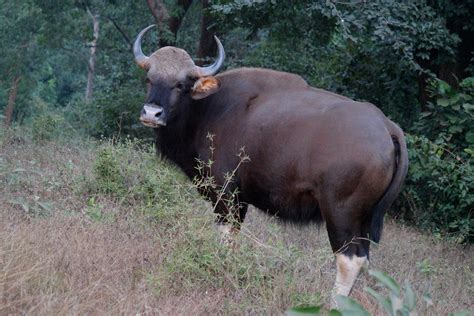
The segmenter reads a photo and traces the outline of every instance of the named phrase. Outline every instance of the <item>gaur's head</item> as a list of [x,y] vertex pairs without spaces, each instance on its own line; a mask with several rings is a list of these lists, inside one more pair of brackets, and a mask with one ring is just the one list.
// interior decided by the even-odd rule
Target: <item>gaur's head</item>
[[192,101],[204,98],[218,91],[220,87],[220,82],[213,75],[217,73],[224,61],[225,55],[224,49],[219,39],[215,37],[218,48],[218,58],[213,64],[207,67],[202,67],[196,66],[187,52],[179,48],[169,46],[161,48],[156,51],[151,55],[147,56],[142,52],[141,45],[142,38],[145,33],[155,25],[150,25],[139,33],[133,45],[133,50],[137,64],[147,71],[147,81],[148,89],[147,98],[141,112],[140,120],[144,125],[155,128],[168,125],[167,123],[173,121],[179,113],[179,108],[189,106]]

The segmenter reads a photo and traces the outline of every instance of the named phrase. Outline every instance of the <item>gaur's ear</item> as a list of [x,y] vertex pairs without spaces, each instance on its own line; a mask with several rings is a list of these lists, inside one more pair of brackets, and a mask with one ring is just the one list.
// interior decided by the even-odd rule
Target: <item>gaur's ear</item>
[[191,95],[193,99],[198,100],[206,97],[218,91],[220,87],[220,83],[218,79],[213,76],[205,76],[207,77],[202,77],[197,80],[192,88]]

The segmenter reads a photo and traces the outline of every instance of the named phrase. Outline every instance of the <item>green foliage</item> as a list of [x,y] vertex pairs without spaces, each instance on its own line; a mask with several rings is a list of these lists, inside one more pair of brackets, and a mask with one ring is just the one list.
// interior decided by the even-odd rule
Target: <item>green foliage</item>
[[85,209],[85,213],[92,221],[103,222],[109,221],[113,220],[113,214],[105,212],[99,203],[97,203],[94,196],[88,200],[87,204],[87,208]]
[[473,241],[474,227],[474,220],[471,215],[474,207],[474,164],[474,127],[472,123],[474,119],[474,109],[472,105],[474,81],[471,76],[462,81],[457,89],[440,80],[432,81],[431,85],[432,101],[427,104],[427,110],[421,114],[414,130],[429,137],[411,135],[407,137],[410,160],[410,167],[402,199],[397,206],[403,210],[399,216],[421,228],[431,230],[438,236],[445,235],[460,243]]
[[137,84],[126,84],[120,89],[115,91],[108,88],[104,91],[100,91],[92,104],[84,104],[84,111],[90,115],[86,115],[91,120],[84,125],[89,127],[89,132],[92,136],[99,137],[110,137],[118,135],[128,135],[133,137],[149,135],[150,130],[141,125],[138,120],[140,111],[143,104],[143,97],[146,91]]
[[60,116],[49,114],[41,114],[33,119],[32,126],[33,135],[33,139],[37,141],[51,140],[57,130],[59,125],[62,121],[62,117]]
[[30,122],[32,139],[39,142],[50,141],[54,139],[56,140],[62,137],[68,137],[75,133],[75,131],[69,123],[62,111],[56,109],[39,97],[34,97],[30,106],[34,114],[28,121]]
[[472,164],[449,151],[442,145],[434,143],[421,136],[408,135],[407,140],[409,151],[410,166],[402,198],[399,199],[394,209],[399,209],[395,215],[415,224],[419,228],[431,230],[438,235],[448,236],[460,243],[473,241],[474,231],[474,218],[472,218],[472,210],[474,206],[474,172]]
[[125,180],[124,176],[121,171],[120,167],[120,163],[117,157],[113,148],[114,147],[106,146],[98,152],[96,160],[93,167],[97,188],[98,191],[104,193],[110,193],[114,194],[118,196],[125,194],[127,190],[125,186]]
[[369,271],[369,275],[373,277],[389,291],[389,296],[385,297],[378,292],[369,287],[364,290],[375,298],[380,305],[384,308],[388,315],[392,316],[401,315],[416,315],[416,297],[409,282],[405,282],[405,290],[403,293],[400,285],[398,283],[385,273],[378,271]]
[[303,316],[305,315],[310,316],[317,315],[321,315],[322,306],[303,306],[301,307],[297,307],[291,308],[286,311],[286,315],[289,316]]
[[100,219],[106,215],[102,213],[100,204],[95,197],[103,194],[107,194],[122,204],[126,204],[133,208],[137,208],[152,220],[160,220],[173,219],[183,213],[183,204],[197,197],[193,191],[190,192],[190,188],[182,185],[184,177],[176,168],[163,161],[157,159],[153,148],[139,141],[127,138],[118,143],[106,141],[100,146],[93,164],[93,175],[83,180],[82,184],[77,190],[90,195],[88,211],[91,218]]
[[[8,201],[10,204],[20,206],[26,216],[31,217],[47,217],[51,215],[52,211],[52,206],[51,202],[41,201],[39,197],[35,196],[33,200],[31,201],[25,199],[20,197],[15,199],[12,199]],[[16,172],[20,172],[20,170],[16,170]],[[14,181],[16,180],[11,179]]]
[[370,314],[365,310],[363,306],[353,299],[345,296],[337,296],[336,299],[337,304],[338,308],[336,309],[332,309],[329,313],[329,315],[334,316],[349,316],[353,315],[362,316],[370,316]]
[[432,81],[431,86],[431,93],[434,101],[427,103],[427,111],[421,113],[421,117],[415,129],[446,149],[460,156],[459,158],[467,159],[474,158],[474,77],[469,77],[460,82],[459,86],[459,90],[440,80]]
[[[414,316],[418,315],[417,308],[417,295],[413,290],[410,282],[406,281],[403,287],[399,284],[391,277],[386,273],[374,270],[368,270],[369,275],[375,279],[381,287],[377,290],[367,287],[363,290],[373,297],[378,304],[383,308],[387,315],[394,316]],[[312,315],[316,316],[320,315],[341,316],[369,316],[370,314],[362,305],[355,300],[349,297],[339,295],[335,297],[338,308],[325,311],[322,306],[314,306],[294,307],[287,310],[286,315],[293,316],[297,316]],[[429,294],[424,294],[422,297],[425,304],[429,307],[433,305],[432,301]],[[449,316],[460,315],[469,315],[468,311],[450,313]],[[388,296],[384,296],[383,291],[388,289]]]
[[418,78],[421,73],[432,75],[433,65],[439,65],[453,60],[456,53],[456,46],[459,42],[459,37],[455,34],[450,33],[441,14],[445,9],[428,5],[425,1],[416,1],[403,3],[385,0],[363,2],[334,2],[294,1],[285,3],[269,1],[220,1],[212,7],[219,22],[227,28],[238,26],[250,29],[254,44],[250,46],[242,61],[243,65],[256,65],[298,73],[312,84],[355,98],[369,101],[381,107],[387,113],[407,127],[414,120],[419,110],[419,93]]
[[453,59],[455,46],[459,40],[457,36],[449,33],[444,21],[434,9],[422,1],[407,2],[403,3],[384,0],[370,1],[364,5],[339,6],[345,29],[351,36],[351,41],[343,41],[334,49],[335,57],[342,65],[334,81],[340,82],[338,91],[358,99],[367,100],[377,105],[404,127],[408,127],[414,120],[419,110],[419,79],[420,73],[431,74],[430,68],[435,64],[439,64]]

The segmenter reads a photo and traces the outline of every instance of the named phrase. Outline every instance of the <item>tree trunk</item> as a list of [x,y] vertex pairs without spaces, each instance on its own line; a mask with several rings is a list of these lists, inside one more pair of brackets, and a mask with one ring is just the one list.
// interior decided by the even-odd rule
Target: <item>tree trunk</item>
[[6,128],[10,127],[12,120],[13,111],[17,96],[18,89],[20,80],[21,80],[21,76],[18,75],[12,79],[12,82],[11,87],[9,93],[8,102],[6,107],[4,111],[4,125]]
[[427,107],[426,106],[429,100],[429,94],[427,89],[428,87],[428,81],[429,77],[425,74],[419,74],[418,77],[418,86],[419,100],[421,107],[422,112],[423,111],[427,111]]
[[182,12],[181,12],[175,16],[171,16],[169,20],[169,28],[170,30],[174,35],[176,37],[185,15],[191,5],[193,1],[191,0],[177,0],[177,5],[184,11]]
[[170,16],[166,7],[162,0],[147,0],[147,4],[155,20],[155,22],[158,27],[159,33],[159,43],[160,47],[164,46],[168,46],[172,44],[166,40],[164,35],[166,31],[166,26],[170,18]]
[[196,65],[202,66],[205,62],[207,57],[214,56],[217,47],[215,42],[213,38],[213,32],[208,29],[211,23],[211,18],[207,12],[207,10],[209,7],[209,0],[202,0],[202,4],[201,21],[200,25],[201,33],[200,37],[198,50],[197,55],[197,60]]
[[93,39],[91,43],[89,63],[88,64],[88,75],[86,91],[85,98],[86,102],[90,102],[92,98],[93,94],[95,70],[96,52],[97,43],[99,35],[99,14],[92,14],[89,9],[86,10],[91,17],[93,22]]
[[168,30],[172,33],[174,40],[175,40],[180,27],[182,23],[184,17],[187,11],[191,5],[193,1],[191,0],[178,0],[177,5],[184,11],[174,16],[170,15],[163,1],[161,0],[147,0],[147,4],[153,16],[158,27],[160,33],[159,42],[160,47],[167,46],[175,44],[167,39],[164,35]]

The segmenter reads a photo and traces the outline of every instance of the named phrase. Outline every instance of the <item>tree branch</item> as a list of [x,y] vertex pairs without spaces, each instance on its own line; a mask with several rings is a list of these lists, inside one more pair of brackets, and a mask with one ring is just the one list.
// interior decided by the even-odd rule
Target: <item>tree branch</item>
[[105,16],[105,18],[111,22],[117,30],[122,36],[123,38],[127,43],[131,48],[133,44],[131,40],[118,24],[114,19],[108,16]]

